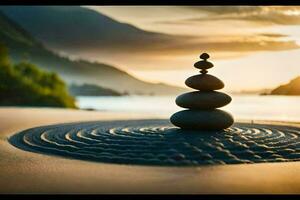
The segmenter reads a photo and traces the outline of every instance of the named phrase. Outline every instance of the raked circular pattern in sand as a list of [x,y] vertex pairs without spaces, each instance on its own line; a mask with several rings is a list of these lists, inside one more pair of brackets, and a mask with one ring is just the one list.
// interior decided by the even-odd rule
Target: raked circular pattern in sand
[[62,124],[33,128],[21,132],[9,138],[9,142],[13,145],[21,149],[29,151],[62,156],[78,159],[102,162],[124,164],[154,165],[165,166],[187,166],[211,164],[225,164],[271,162],[296,161],[300,160],[300,128],[284,126],[237,123],[223,131],[214,132],[204,131],[191,131],[181,130],[173,126],[166,120],[135,120],[133,121],[93,122]]

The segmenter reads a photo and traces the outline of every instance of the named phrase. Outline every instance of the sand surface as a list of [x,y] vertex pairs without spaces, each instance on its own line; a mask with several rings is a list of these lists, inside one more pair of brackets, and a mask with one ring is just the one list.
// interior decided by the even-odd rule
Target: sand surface
[[[256,164],[242,164],[210,166],[192,167],[155,167],[131,165],[109,164],[78,160],[24,151],[8,143],[7,138],[23,130],[34,127],[59,123],[106,120],[150,119],[151,116],[142,116],[138,114],[113,113],[90,111],[82,111],[58,109],[9,108],[0,108],[0,154],[1,158],[0,163],[0,193],[120,193],[300,193],[300,162],[294,162],[268,163]],[[288,125],[299,126],[298,124],[290,124]]]

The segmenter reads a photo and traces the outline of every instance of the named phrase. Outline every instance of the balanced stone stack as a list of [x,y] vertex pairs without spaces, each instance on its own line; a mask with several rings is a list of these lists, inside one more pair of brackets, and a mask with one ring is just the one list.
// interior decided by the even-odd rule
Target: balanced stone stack
[[189,87],[198,90],[180,95],[176,99],[176,104],[179,106],[188,109],[180,111],[176,113],[171,116],[170,120],[174,125],[179,127],[183,129],[202,130],[221,130],[230,127],[234,121],[232,115],[224,111],[216,108],[223,107],[231,102],[231,97],[224,93],[215,91],[213,90],[219,90],[223,88],[224,84],[221,80],[214,76],[207,74],[207,69],[212,68],[213,64],[206,60],[210,57],[207,53],[203,53],[200,57],[202,60],[195,63],[194,66],[199,69],[201,69],[200,74],[189,77],[184,83]]

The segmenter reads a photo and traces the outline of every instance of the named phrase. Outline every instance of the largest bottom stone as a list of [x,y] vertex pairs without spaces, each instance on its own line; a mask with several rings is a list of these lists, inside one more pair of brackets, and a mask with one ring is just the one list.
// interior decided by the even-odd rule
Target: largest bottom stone
[[170,119],[171,123],[178,127],[185,129],[190,129],[209,130],[220,130],[225,129],[229,127],[233,124],[234,120],[231,114],[228,113],[224,111],[217,109],[213,109],[215,110],[186,110],[180,111],[172,115]]

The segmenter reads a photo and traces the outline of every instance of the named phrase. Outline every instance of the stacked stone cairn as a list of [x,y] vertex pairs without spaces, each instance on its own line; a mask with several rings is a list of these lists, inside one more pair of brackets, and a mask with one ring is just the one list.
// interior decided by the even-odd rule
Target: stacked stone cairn
[[170,120],[172,124],[183,129],[200,130],[221,130],[225,129],[229,127],[233,124],[234,120],[231,114],[217,108],[223,107],[231,102],[231,97],[224,93],[215,91],[223,88],[224,84],[221,80],[214,76],[207,74],[208,73],[207,69],[212,68],[213,64],[206,60],[210,57],[207,53],[203,53],[200,57],[202,60],[195,63],[193,66],[201,70],[200,74],[189,77],[185,82],[188,87],[198,90],[196,91],[185,93],[181,95],[176,98],[176,104],[183,108],[188,108],[185,110],[179,111],[171,116]]

